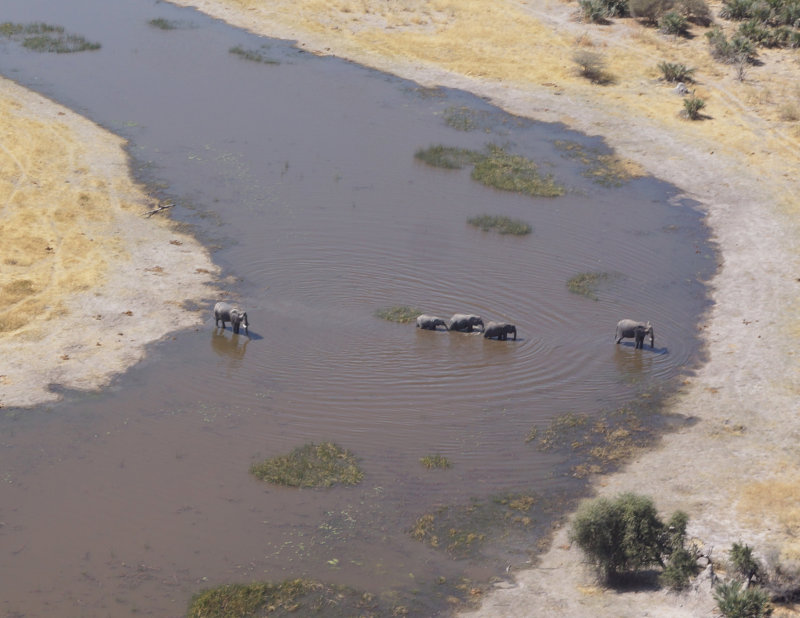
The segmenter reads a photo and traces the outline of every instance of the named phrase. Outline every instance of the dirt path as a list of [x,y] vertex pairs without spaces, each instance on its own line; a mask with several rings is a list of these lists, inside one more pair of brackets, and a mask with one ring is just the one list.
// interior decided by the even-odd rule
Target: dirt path
[[163,216],[144,217],[146,212],[157,207],[129,177],[123,141],[72,112],[5,79],[0,79],[0,287],[0,407],[30,406],[60,398],[50,387],[95,390],[144,357],[146,344],[202,321],[199,312],[190,310],[188,303],[204,302],[214,294],[210,285],[217,271],[204,248],[191,237],[175,230]]
[[[521,1],[453,0],[382,2],[375,0],[275,0],[267,4],[253,0],[176,0],[244,28],[270,36],[297,40],[299,46],[315,53],[338,55],[430,86],[441,85],[469,90],[516,114],[547,121],[559,121],[587,133],[603,135],[618,152],[702,203],[720,255],[720,271],[711,283],[714,305],[701,328],[710,360],[673,400],[672,411],[699,420],[692,428],[667,436],[657,450],[641,454],[620,473],[596,480],[597,493],[613,495],[625,489],[652,495],[663,514],[680,508],[690,514],[690,533],[722,562],[732,542],[743,541],[754,547],[760,558],[792,567],[800,564],[800,512],[793,497],[800,493],[800,457],[796,445],[800,430],[800,367],[796,350],[800,334],[800,192],[796,171],[800,168],[800,64],[797,52],[761,52],[762,66],[750,70],[744,83],[735,79],[733,68],[713,62],[700,27],[691,39],[668,38],[627,19],[602,27],[583,24],[575,19],[576,4],[554,0]],[[680,595],[663,592],[614,593],[597,587],[578,550],[569,546],[565,525],[534,568],[517,573],[516,583],[489,593],[474,616],[711,616],[715,610],[708,580],[701,578],[693,591]],[[663,60],[696,67],[695,93],[706,100],[707,117],[701,123],[681,119],[682,99],[658,79],[657,63]],[[571,57],[577,49],[592,50],[605,58],[612,83],[599,87],[577,76]]]

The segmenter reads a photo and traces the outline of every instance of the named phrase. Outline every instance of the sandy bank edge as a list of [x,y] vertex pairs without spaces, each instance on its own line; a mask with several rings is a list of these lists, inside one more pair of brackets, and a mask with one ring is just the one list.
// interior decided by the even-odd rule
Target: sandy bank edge
[[[0,78],[0,96],[13,100],[24,112],[44,122],[67,125],[74,140],[83,146],[84,158],[78,161],[65,161],[65,179],[77,166],[87,170],[88,176],[107,189],[109,207],[113,212],[110,225],[100,233],[114,238],[121,248],[118,257],[110,259],[107,276],[98,288],[60,299],[65,310],[59,317],[34,322],[30,328],[0,338],[0,358],[4,359],[0,379],[0,407],[26,407],[57,400],[61,396],[47,387],[51,384],[70,389],[93,390],[107,385],[113,377],[143,359],[146,344],[162,339],[172,332],[198,325],[203,319],[200,313],[186,308],[189,303],[203,303],[215,294],[211,286],[218,272],[204,247],[189,235],[177,231],[163,216],[143,217],[154,205],[143,190],[131,180],[123,140],[64,107],[24,88],[7,79]],[[24,182],[36,182],[36,178],[25,177]]]

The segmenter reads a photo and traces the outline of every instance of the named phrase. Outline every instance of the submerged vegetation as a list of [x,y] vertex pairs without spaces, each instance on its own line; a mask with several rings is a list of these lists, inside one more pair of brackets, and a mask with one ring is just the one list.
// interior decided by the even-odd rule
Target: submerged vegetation
[[534,506],[542,506],[540,498],[532,494],[524,493],[513,493],[493,497],[486,500],[474,500],[467,505],[443,506],[432,512],[420,516],[409,531],[413,538],[433,548],[442,549],[455,558],[476,557],[487,540],[493,537],[506,537],[515,530],[526,531],[536,524],[537,520],[532,510]]
[[263,46],[258,49],[246,49],[238,45],[229,49],[230,53],[238,56],[246,60],[267,64],[276,65],[280,64],[280,62],[271,58],[267,54],[268,46]]
[[24,47],[33,51],[56,53],[71,53],[90,50],[96,50],[100,48],[100,44],[87,41],[83,36],[67,33],[63,27],[42,23],[20,24],[9,22],[2,22],[0,26],[0,35],[19,43]]
[[293,487],[329,487],[335,484],[356,485],[363,479],[363,474],[354,455],[349,451],[331,442],[324,442],[320,444],[310,443],[295,449],[287,455],[275,457],[251,466],[251,473],[262,480],[275,484]]
[[514,235],[526,235],[532,233],[532,226],[524,221],[509,218],[505,216],[480,215],[469,219],[467,223],[484,231],[494,230],[503,235],[509,234]]
[[604,272],[589,272],[576,275],[569,279],[566,285],[570,292],[584,296],[593,300],[598,300],[597,291],[600,283],[611,278],[611,274]]
[[409,306],[399,305],[400,306],[395,306],[378,309],[375,313],[376,317],[386,320],[405,324],[414,321],[423,312],[418,309]]
[[200,592],[191,599],[187,614],[188,618],[241,618],[249,616],[284,615],[364,616],[393,615],[403,615],[394,613],[397,608],[382,607],[373,595],[343,586],[338,586],[305,579],[294,579],[275,584],[269,583],[229,584]]
[[420,458],[420,463],[428,469],[446,469],[451,467],[450,461],[445,456],[438,454],[433,455],[428,455]]
[[562,151],[566,157],[580,162],[584,167],[583,175],[600,185],[618,187],[631,180],[644,174],[643,169],[637,164],[629,160],[625,160],[614,154],[602,153],[599,149],[587,147],[577,142],[566,140],[556,140],[554,143],[555,147]]
[[449,169],[460,169],[468,165],[474,166],[470,177],[484,185],[498,189],[538,197],[554,197],[563,195],[565,191],[564,187],[556,183],[551,174],[542,175],[534,162],[523,156],[509,153],[502,147],[490,144],[483,153],[466,149],[435,145],[415,153],[415,157],[429,165]]

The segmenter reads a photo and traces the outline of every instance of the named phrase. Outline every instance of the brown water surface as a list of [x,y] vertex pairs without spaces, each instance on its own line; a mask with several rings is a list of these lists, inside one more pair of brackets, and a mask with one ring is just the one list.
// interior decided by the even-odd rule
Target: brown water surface
[[[254,37],[191,11],[140,0],[104,1],[7,0],[4,20],[55,22],[104,45],[98,52],[60,56],[35,54],[2,42],[0,73],[46,94],[129,138],[137,174],[179,205],[173,211],[215,249],[215,258],[238,282],[228,291],[239,296],[250,317],[250,337],[215,329],[209,307],[205,327],[154,346],[148,359],[99,395],[68,393],[64,403],[50,408],[7,412],[0,423],[0,610],[6,616],[183,616],[192,593],[220,583],[306,576],[389,595],[427,615],[440,611],[445,590],[437,578],[482,580],[529,560],[531,547],[553,513],[541,509],[523,542],[494,543],[472,558],[458,560],[411,539],[408,531],[419,516],[440,506],[485,501],[505,492],[532,492],[551,497],[581,490],[581,482],[564,475],[565,454],[542,452],[524,441],[530,430],[568,412],[596,414],[615,409],[647,390],[667,386],[699,361],[696,324],[707,303],[703,284],[716,263],[699,212],[673,188],[649,177],[610,187],[595,184],[553,142],[565,139],[607,153],[602,140],[509,116],[464,93],[428,89],[338,60],[305,55],[284,42]],[[490,189],[470,179],[469,170],[435,170],[414,159],[415,151],[437,143],[480,150],[490,142],[531,158],[568,188],[564,198],[532,198]],[[359,455],[366,479],[357,488],[301,491],[263,485],[248,474],[250,463],[312,441],[334,440]],[[517,324],[518,341],[487,341],[477,334],[426,332],[375,318],[376,309],[401,304],[444,316],[464,311]],[[614,324],[622,317],[649,319],[655,324],[656,348],[634,351],[632,342],[613,345]],[[535,228],[527,237],[502,236],[470,227],[467,218],[484,213],[523,219]],[[579,272],[610,272],[594,300],[568,292],[565,282]],[[434,452],[447,456],[454,466],[447,471],[427,471],[418,460]],[[270,63],[246,61],[228,50],[236,45],[261,52]],[[470,119],[472,130],[458,130],[444,121],[457,108]],[[146,24],[159,16],[181,27],[164,32]]]

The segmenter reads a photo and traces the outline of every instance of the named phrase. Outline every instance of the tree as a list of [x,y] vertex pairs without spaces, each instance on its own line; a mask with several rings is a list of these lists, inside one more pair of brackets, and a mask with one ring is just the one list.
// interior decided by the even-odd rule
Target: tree
[[613,579],[619,575],[634,572],[644,567],[655,565],[665,566],[661,554],[669,553],[665,541],[666,526],[660,521],[651,498],[625,492],[614,499],[602,498],[584,502],[577,511],[570,534],[570,539],[577,543],[591,561],[595,563],[607,580]]

